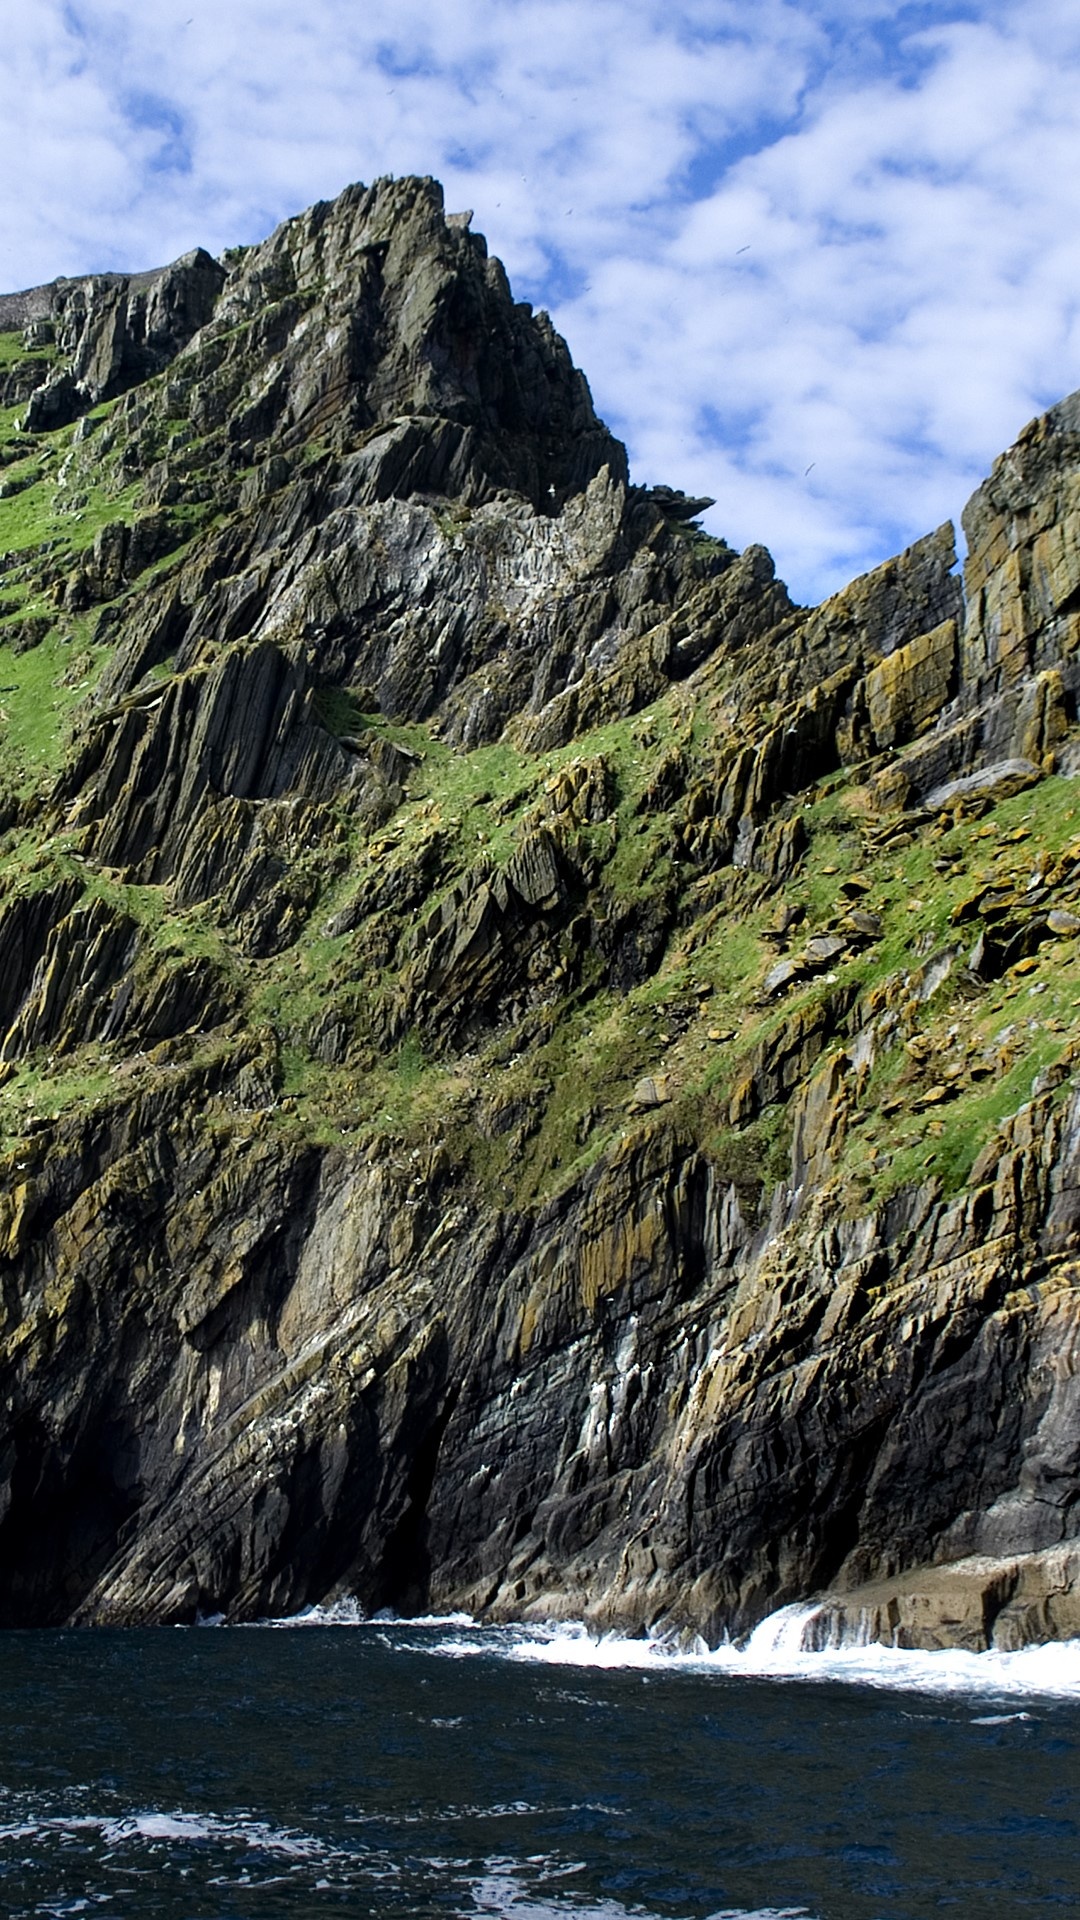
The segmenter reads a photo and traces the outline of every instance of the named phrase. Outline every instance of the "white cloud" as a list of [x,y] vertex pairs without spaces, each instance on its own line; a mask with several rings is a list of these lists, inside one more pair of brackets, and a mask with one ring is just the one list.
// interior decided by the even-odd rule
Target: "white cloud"
[[1080,21],[1065,0],[962,0],[898,8],[873,0],[465,0],[308,0],[303,10],[266,0],[40,1],[7,22],[0,85],[0,160],[34,191],[7,198],[0,219],[0,282],[9,287],[91,267],[152,264],[192,246],[258,238],[287,213],[378,172],[436,172],[452,205],[471,205],[520,292],[550,304],[612,425],[627,438],[636,473],[718,496],[710,523],[736,541],[766,540],[796,592],[814,598],[952,512],[1028,416],[1080,380]]

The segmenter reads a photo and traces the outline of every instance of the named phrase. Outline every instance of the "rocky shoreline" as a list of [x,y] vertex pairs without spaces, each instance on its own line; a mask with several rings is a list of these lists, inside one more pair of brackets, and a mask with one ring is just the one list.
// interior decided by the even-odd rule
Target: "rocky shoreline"
[[882,1580],[837,1596],[823,1595],[804,1629],[803,1642],[807,1650],[876,1643],[912,1650],[935,1651],[956,1646],[975,1653],[991,1649],[1010,1653],[1029,1645],[1080,1638],[1080,1551],[1074,1546],[1002,1559],[978,1556],[907,1573],[892,1581]]

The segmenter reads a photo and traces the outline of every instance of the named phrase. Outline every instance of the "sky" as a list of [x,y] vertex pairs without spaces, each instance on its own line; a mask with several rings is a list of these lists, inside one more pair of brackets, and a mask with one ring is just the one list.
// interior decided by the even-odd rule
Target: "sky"
[[255,241],[313,201],[382,174],[433,173],[445,183],[449,211],[468,207],[521,297],[548,308],[589,379],[598,411],[628,445],[633,478],[716,497],[704,524],[736,545],[766,543],[796,599],[814,602],[959,511],[992,462],[1031,417],[1080,384],[1080,10],[1073,0],[962,0],[906,5],[850,0],[295,0],[0,0],[0,154],[10,189],[0,208],[0,291],[67,274],[158,265],[189,249]]

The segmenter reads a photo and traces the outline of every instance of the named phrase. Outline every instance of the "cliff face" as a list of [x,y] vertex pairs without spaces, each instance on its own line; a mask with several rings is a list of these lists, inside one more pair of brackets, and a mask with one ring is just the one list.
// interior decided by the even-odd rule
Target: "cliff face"
[[354,188],[219,264],[198,253],[157,274],[66,282],[0,300],[0,828],[0,1623],[253,1618],[349,1590],[366,1603],[737,1633],[782,1602],[827,1592],[813,1631],[980,1645],[1080,1633],[1080,1121],[1076,941],[1080,928],[1080,402],[1067,401],[1027,429],[968,506],[964,588],[946,526],[813,611],[793,606],[762,547],[736,553],[692,524],[704,503],[636,487],[548,319],[513,302],[501,268],[428,180]]

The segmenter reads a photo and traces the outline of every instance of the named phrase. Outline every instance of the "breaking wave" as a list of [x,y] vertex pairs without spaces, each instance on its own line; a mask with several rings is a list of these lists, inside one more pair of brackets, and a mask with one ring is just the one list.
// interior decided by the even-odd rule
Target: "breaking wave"
[[229,1817],[181,1811],[136,1810],[117,1814],[94,1814],[71,1812],[37,1814],[27,1809],[20,1818],[0,1823],[0,1843],[47,1836],[65,1837],[94,1837],[110,1852],[131,1846],[217,1843],[300,1861],[327,1855],[328,1848],[314,1836],[278,1828],[254,1817]]
[[[510,1872],[496,1870],[477,1880],[470,1889],[477,1916],[498,1916],[500,1920],[565,1920],[657,1920],[642,1908],[629,1909],[618,1900],[576,1901],[539,1899]],[[712,1914],[709,1920],[811,1920],[810,1909],[803,1907],[726,1907]]]
[[401,1645],[449,1658],[500,1657],[516,1662],[595,1669],[630,1669],[663,1674],[686,1673],[748,1679],[846,1682],[882,1688],[953,1695],[1044,1696],[1080,1700],[1080,1640],[1043,1644],[1012,1652],[914,1651],[860,1641],[812,1651],[803,1645],[818,1609],[812,1604],[786,1605],[763,1620],[744,1644],[709,1649],[702,1639],[689,1646],[670,1637],[631,1637],[612,1633],[596,1635],[580,1624],[487,1626],[459,1613],[403,1619],[386,1613],[366,1617],[354,1601],[345,1600],[324,1608],[312,1607],[295,1616],[263,1624],[277,1628],[347,1627],[379,1632]]
[[662,1639],[635,1640],[614,1635],[594,1639],[580,1626],[516,1632],[507,1651],[513,1659],[582,1666],[633,1667],[646,1670],[685,1671],[752,1679],[849,1682],[876,1687],[950,1694],[1043,1695],[1080,1699],[1080,1640],[1031,1647],[1015,1652],[913,1651],[876,1644],[853,1644],[812,1651],[804,1649],[804,1635],[817,1610],[813,1606],[785,1606],[761,1622],[743,1647],[725,1646],[710,1651],[702,1641],[688,1651]]

